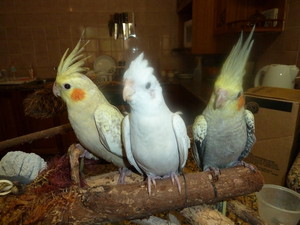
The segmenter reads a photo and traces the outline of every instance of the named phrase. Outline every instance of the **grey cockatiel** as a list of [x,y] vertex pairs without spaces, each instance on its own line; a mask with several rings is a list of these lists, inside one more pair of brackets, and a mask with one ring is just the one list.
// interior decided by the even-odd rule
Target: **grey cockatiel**
[[136,169],[139,173],[147,175],[148,183],[148,191],[151,195],[151,181],[155,186],[155,179],[163,177],[171,176],[173,183],[175,179],[180,192],[181,190],[177,175],[181,171],[185,165],[190,145],[190,141],[187,135],[185,123],[179,115],[170,111],[165,102],[162,93],[162,89],[157,79],[153,74],[153,68],[148,66],[148,61],[143,58],[144,56],[142,52],[136,59],[132,61],[128,69],[124,75],[124,81],[123,98],[129,103],[131,110],[130,114],[124,118],[122,127],[123,135],[123,140],[125,147],[127,157],[129,161]]
[[[84,45],[82,48],[80,40],[73,51],[67,56],[68,49],[60,61],[55,82],[53,86],[53,91],[56,96],[60,96],[65,102],[67,106],[69,120],[74,131],[81,145],[94,155],[114,164],[120,168],[126,168],[129,164],[126,159],[121,141],[121,121],[123,120],[123,116],[117,108],[109,103],[98,88],[88,77],[83,74],[85,68],[83,67],[85,59],[83,55]],[[120,182],[124,181],[124,174],[121,173]]]
[[193,152],[197,163],[202,170],[212,170],[218,175],[219,169],[231,167],[242,164],[246,165],[242,160],[248,155],[255,141],[254,128],[254,118],[251,112],[244,109],[243,82],[243,77],[245,73],[245,67],[253,42],[252,37],[254,28],[243,45],[243,35],[242,33],[237,43],[233,48],[223,66],[220,74],[215,83],[213,92],[209,102],[202,115],[198,116],[195,120],[193,126],[193,137],[194,141]]

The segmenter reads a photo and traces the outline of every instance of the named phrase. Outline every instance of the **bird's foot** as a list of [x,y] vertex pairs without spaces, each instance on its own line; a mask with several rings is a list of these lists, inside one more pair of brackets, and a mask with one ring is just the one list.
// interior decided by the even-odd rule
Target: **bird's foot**
[[219,168],[215,167],[208,167],[203,171],[210,171],[212,176],[212,179],[214,182],[218,180],[218,179],[221,174],[221,172]]
[[240,161],[236,162],[235,166],[243,166],[249,169],[250,169],[251,172],[256,172],[256,168],[251,164],[247,163],[244,161]]
[[119,168],[119,171],[120,175],[118,180],[118,184],[125,184],[125,178],[126,176],[131,174],[131,171],[127,168],[123,167],[125,168]]
[[151,194],[151,186],[153,183],[154,187],[156,187],[156,183],[155,179],[161,179],[161,177],[159,176],[153,176],[149,175],[147,178],[148,186],[148,192],[150,196]]
[[75,144],[75,147],[82,151],[86,151],[86,150],[80,143],[76,143],[78,144]]
[[163,178],[166,178],[171,177],[172,182],[173,186],[175,183],[175,181],[178,188],[179,193],[181,193],[181,187],[177,174],[174,172],[173,172],[169,175],[163,176]]
[[174,185],[174,182],[176,182],[178,189],[178,190],[181,195],[181,185],[178,178],[177,174],[174,172],[172,172],[171,175],[171,177],[173,185]]

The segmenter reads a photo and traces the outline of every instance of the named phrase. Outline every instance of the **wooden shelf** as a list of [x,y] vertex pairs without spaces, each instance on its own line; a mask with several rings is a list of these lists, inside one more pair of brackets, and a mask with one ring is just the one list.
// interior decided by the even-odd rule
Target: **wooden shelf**
[[[254,24],[256,24],[255,33],[278,33],[283,31],[284,27],[284,22],[286,7],[286,0],[267,0],[263,1],[259,0],[193,0],[192,7],[193,26],[192,51],[193,54],[211,54],[224,53],[228,51],[228,47],[232,45],[232,37],[242,31],[246,32],[250,32]],[[270,13],[267,18],[266,12]]]
[[[253,24],[251,21],[247,20],[239,20],[227,24],[221,27],[217,27],[214,32],[216,35],[220,35],[230,33],[238,33],[242,31],[246,32],[250,32],[252,30]],[[269,19],[268,20],[264,20],[257,23],[256,24],[255,32],[282,32],[283,30],[283,20],[279,20]],[[274,26],[265,26],[265,24],[271,24]]]

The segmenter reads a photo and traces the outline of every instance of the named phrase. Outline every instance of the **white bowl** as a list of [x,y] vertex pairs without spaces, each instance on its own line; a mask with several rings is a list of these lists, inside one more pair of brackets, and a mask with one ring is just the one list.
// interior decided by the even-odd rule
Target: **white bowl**
[[262,189],[262,190],[256,193],[259,213],[263,220],[264,220],[270,225],[277,225],[281,224],[288,225],[296,225],[300,219],[300,194],[290,189],[281,186],[269,184],[265,184]]

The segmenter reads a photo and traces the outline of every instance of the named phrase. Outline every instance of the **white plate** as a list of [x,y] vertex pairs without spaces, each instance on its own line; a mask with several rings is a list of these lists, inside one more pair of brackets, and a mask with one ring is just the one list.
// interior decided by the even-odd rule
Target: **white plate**
[[94,64],[94,69],[96,73],[110,74],[114,74],[116,70],[116,65],[117,67],[116,61],[111,57],[107,55],[103,55],[95,59]]

